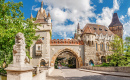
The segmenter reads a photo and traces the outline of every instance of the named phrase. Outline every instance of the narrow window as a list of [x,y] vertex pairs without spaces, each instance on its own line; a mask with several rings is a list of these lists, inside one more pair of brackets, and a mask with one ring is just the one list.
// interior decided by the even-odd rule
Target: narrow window
[[40,50],[40,46],[38,46],[38,50]]
[[102,44],[102,52],[103,50],[103,42]]
[[97,42],[96,44],[96,52],[97,50]]
[[44,40],[44,37],[42,37],[42,40]]

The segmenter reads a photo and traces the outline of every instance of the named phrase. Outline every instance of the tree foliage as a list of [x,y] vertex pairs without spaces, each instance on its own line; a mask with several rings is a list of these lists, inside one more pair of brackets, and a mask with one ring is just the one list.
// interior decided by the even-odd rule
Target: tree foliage
[[109,66],[126,66],[128,64],[128,60],[125,58],[127,58],[125,53],[124,50],[124,44],[122,39],[117,36],[115,36],[113,41],[111,42],[111,46],[113,53],[112,55],[108,56],[108,57],[110,60],[109,64],[111,65]]
[[0,65],[2,64],[5,59],[7,64],[11,62],[12,60],[12,54],[13,46],[15,43],[15,35],[19,32],[23,33],[25,37],[26,49],[29,50],[29,48],[33,42],[32,41],[32,40],[36,40],[39,36],[35,36],[36,30],[35,32],[37,24],[35,24],[31,21],[33,20],[28,19],[24,20],[24,18],[23,14],[20,9],[20,7],[23,7],[23,3],[22,2],[16,3],[15,4],[12,0],[11,3],[9,0],[6,4],[5,1],[6,0],[0,0]]

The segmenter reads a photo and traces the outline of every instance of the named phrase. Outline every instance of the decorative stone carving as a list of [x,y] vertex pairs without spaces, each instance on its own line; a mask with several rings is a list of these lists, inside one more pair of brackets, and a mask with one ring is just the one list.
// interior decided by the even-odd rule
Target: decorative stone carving
[[26,57],[25,46],[25,39],[23,34],[19,32],[16,36],[15,39],[15,45],[13,47],[13,64],[9,64],[7,68],[5,69],[7,72],[7,80],[32,80],[32,73],[33,67],[30,65],[25,63],[29,62],[29,60],[27,56]]

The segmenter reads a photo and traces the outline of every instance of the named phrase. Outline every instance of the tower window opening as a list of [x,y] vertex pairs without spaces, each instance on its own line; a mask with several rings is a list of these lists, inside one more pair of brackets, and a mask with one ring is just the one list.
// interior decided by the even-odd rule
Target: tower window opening
[[40,50],[40,46],[38,46],[38,50]]
[[42,37],[42,40],[44,40],[44,37]]

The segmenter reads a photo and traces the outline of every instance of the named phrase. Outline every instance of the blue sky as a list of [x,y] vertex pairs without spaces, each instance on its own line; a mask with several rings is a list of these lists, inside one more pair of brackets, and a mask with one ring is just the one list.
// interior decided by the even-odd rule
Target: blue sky
[[[21,10],[24,14],[25,19],[30,18],[31,13],[32,11],[33,17],[36,17],[37,12],[39,9],[41,5],[41,1],[45,2],[44,3],[44,7],[43,7],[46,11],[46,13],[50,12],[52,20],[52,29],[53,27],[52,39],[59,39],[72,38],[74,35],[74,33],[78,23],[79,22],[81,29],[85,26],[85,24],[89,23],[93,23],[101,25],[105,25],[107,28],[111,22],[112,16],[114,12],[118,13],[118,16],[124,27],[124,39],[126,36],[130,36],[130,0],[13,0],[14,2],[18,2],[22,1],[23,3],[23,8],[21,8]],[[5,0],[6,2],[12,0]]]

